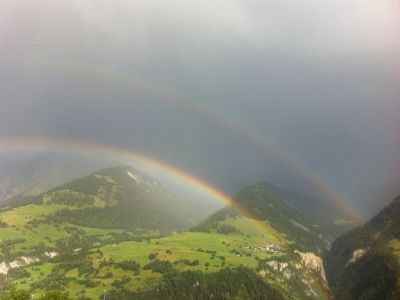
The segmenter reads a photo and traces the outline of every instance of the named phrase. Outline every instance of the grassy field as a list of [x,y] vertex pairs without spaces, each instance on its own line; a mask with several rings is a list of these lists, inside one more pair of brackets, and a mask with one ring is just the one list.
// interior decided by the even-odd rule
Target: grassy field
[[69,207],[65,205],[56,204],[52,204],[40,205],[31,204],[21,207],[15,208],[11,210],[5,212],[0,214],[0,220],[6,223],[11,225],[18,226],[26,225],[29,221],[42,219],[42,217],[46,216],[55,212]]
[[[258,230],[256,225],[245,218],[228,218],[226,222],[241,229],[241,234],[221,234],[214,232],[207,233],[199,232],[185,232],[161,238],[138,241],[126,241],[93,248],[89,250],[85,258],[93,267],[95,271],[89,274],[80,272],[77,268],[61,271],[62,275],[66,280],[65,288],[74,298],[84,293],[86,297],[96,299],[106,290],[111,288],[116,281],[126,278],[131,279],[123,285],[130,290],[154,286],[163,274],[143,269],[150,261],[150,254],[154,255],[158,260],[171,262],[173,268],[180,271],[191,270],[197,270],[205,272],[217,272],[223,267],[232,267],[245,266],[256,269],[258,262],[256,258],[264,259],[283,254],[271,254],[256,248],[269,243],[281,242],[281,237],[276,237],[273,229],[266,226],[263,234]],[[48,246],[53,246],[56,240],[68,238],[68,232],[64,229],[75,225],[67,224],[61,224],[56,228],[50,224],[41,224],[33,231],[26,229],[21,220],[19,226],[0,228],[0,233],[3,239],[20,238],[27,240],[14,246],[14,251],[24,251],[41,242]],[[30,289],[32,282],[39,282],[55,274],[60,274],[60,270],[54,271],[57,264],[48,261],[23,268],[30,274],[13,282],[20,287]],[[131,271],[127,271],[118,267],[118,263],[133,260],[141,265],[140,276],[134,276]],[[111,231],[100,229],[75,226],[78,230],[83,230],[86,236],[106,236]],[[50,212],[46,206],[43,210],[35,209],[35,217],[39,218]],[[26,215],[23,209],[15,209],[19,212],[18,216]],[[39,288],[34,291],[37,295],[43,294]],[[103,261],[113,262],[104,266],[100,265]],[[93,283],[93,288],[84,284],[89,281]],[[188,265],[188,262],[196,261],[196,265]],[[58,209],[58,206],[50,205],[54,209]],[[10,216],[10,211],[5,213]],[[14,220],[20,220],[17,216]]]
[[[117,262],[125,260],[132,259],[143,265],[149,261],[149,255],[152,253],[157,253],[157,258],[163,260],[176,261],[182,259],[195,260],[199,260],[199,265],[196,269],[213,271],[221,267],[222,260],[218,256],[225,256],[225,265],[230,266],[246,265],[252,267],[256,266],[255,256],[263,258],[268,255],[264,252],[255,250],[251,251],[243,247],[248,245],[255,246],[262,246],[264,241],[260,238],[245,237],[241,235],[224,235],[213,233],[186,232],[178,235],[152,240],[148,242],[124,242],[117,244],[108,245],[100,249],[103,253],[105,258],[112,259]],[[181,264],[177,264],[177,268],[181,270],[190,269],[194,268]],[[205,250],[216,251],[215,258],[211,259],[212,254],[204,252]],[[207,262],[211,264],[207,268],[203,265]],[[237,254],[233,250],[235,249],[242,254]]]
[[[264,251],[244,248],[247,246],[253,247],[264,245],[267,240],[257,236],[249,237],[237,234],[225,235],[214,233],[185,232],[177,235],[147,241],[137,242],[133,241],[107,245],[90,251],[88,257],[96,270],[96,275],[79,274],[77,267],[64,273],[65,278],[70,278],[74,280],[67,284],[66,288],[73,297],[77,297],[84,291],[86,296],[94,299],[99,297],[106,289],[110,289],[115,281],[124,278],[132,278],[124,287],[134,290],[155,285],[162,274],[141,268],[140,276],[133,276],[131,271],[122,270],[114,264],[100,267],[100,262],[105,260],[117,263],[129,260],[135,260],[143,267],[151,261],[149,257],[152,253],[160,260],[170,261],[175,269],[180,271],[191,270],[197,270],[205,272],[217,272],[224,266],[235,267],[240,266],[257,267],[256,257],[263,259],[282,254],[269,254]],[[29,289],[31,282],[41,281],[50,275],[52,271],[57,264],[47,262],[24,268],[31,276],[14,281],[19,287]],[[88,280],[95,283],[96,287],[88,287],[78,282]],[[185,264],[183,260],[198,261],[198,265],[192,266]],[[38,296],[43,292],[39,290],[34,291]],[[108,273],[112,273],[112,278],[106,278]],[[99,250],[103,253],[100,257]]]
[[[40,245],[50,248],[55,247],[57,241],[66,240],[78,231],[82,237],[89,238],[94,237],[99,241],[109,240],[114,233],[121,233],[121,230],[115,230],[95,228],[80,226],[68,223],[64,223],[52,224],[47,221],[47,217],[65,209],[72,210],[88,206],[86,205],[68,205],[55,202],[65,199],[88,199],[93,202],[90,206],[103,208],[105,205],[105,201],[95,196],[86,196],[83,194],[67,190],[61,190],[50,193],[47,193],[42,196],[42,204],[29,204],[19,207],[6,210],[0,213],[0,220],[2,225],[0,228],[0,255],[28,252],[33,247]],[[12,243],[12,246],[3,246]]]
[[[56,227],[50,224],[40,223],[33,228],[26,226],[12,226],[0,228],[0,246],[7,241],[18,241],[12,248],[10,253],[17,253],[23,251],[27,251],[33,247],[42,244],[46,247],[51,248],[56,247],[56,242],[62,240],[67,240],[71,235],[71,229],[79,230],[87,239],[93,237],[100,241],[105,241],[110,239],[112,233],[120,233],[120,230],[111,230],[78,226],[72,224],[64,223],[60,224]],[[0,251],[1,255],[4,251]]]
[[39,281],[44,279],[50,274],[52,270],[56,265],[57,264],[49,263],[43,263],[43,264],[27,267],[24,269],[30,274],[29,278],[18,279],[20,280],[15,281],[16,286],[17,286],[23,289],[30,289],[30,286],[32,282]]
[[[29,204],[0,212],[1,225],[0,230],[0,253],[2,261],[9,262],[27,255],[41,260],[15,270],[10,280],[18,287],[30,290],[38,296],[43,294],[43,288],[53,284],[67,291],[74,298],[84,295],[92,299],[98,299],[105,291],[117,287],[122,287],[131,291],[153,287],[158,284],[164,272],[148,266],[155,262],[165,266],[169,271],[200,271],[206,273],[218,272],[225,267],[233,268],[243,266],[255,269],[259,266],[259,260],[287,258],[285,250],[290,241],[266,222],[249,219],[240,215],[228,216],[216,222],[218,226],[212,227],[209,232],[195,231],[183,232],[163,237],[157,237],[158,232],[137,228],[134,232],[81,226],[55,219],[47,218],[53,214],[67,209],[71,210],[80,209],[89,206],[100,208],[114,203],[109,198],[107,202],[96,196],[85,195],[71,190],[62,189],[42,195],[42,204]],[[275,244],[283,248],[282,252],[272,253],[261,249],[268,244]],[[140,265],[136,274],[133,270],[124,268],[123,263],[134,261]],[[51,258],[46,256],[45,251],[57,251],[57,257]],[[112,179],[100,177],[108,182],[112,182]],[[221,228],[229,231],[224,232]]]
[[[0,212],[0,220],[4,223],[0,230],[0,245],[11,244],[6,247],[1,247],[1,255],[16,257],[30,252],[34,247],[40,246],[50,250],[57,250],[57,242],[72,239],[75,244],[79,245],[79,239],[99,242],[97,246],[93,245],[84,255],[84,262],[92,268],[90,272],[83,271],[76,267],[69,268],[49,258],[44,259],[42,254],[41,261],[21,269],[26,272],[13,283],[22,288],[30,289],[34,284],[52,278],[60,281],[65,280],[64,286],[74,298],[84,293],[88,298],[98,298],[106,289],[110,289],[119,280],[130,278],[124,283],[124,287],[133,290],[150,287],[157,283],[163,274],[142,268],[151,262],[150,255],[153,254],[158,260],[170,262],[174,269],[179,271],[194,270],[206,272],[217,272],[223,267],[232,267],[245,266],[256,269],[258,262],[256,258],[262,259],[271,258],[271,254],[257,248],[272,243],[282,245],[286,243],[285,239],[269,225],[261,222],[253,221],[241,216],[229,217],[219,222],[241,230],[233,234],[221,234],[214,231],[210,232],[186,232],[160,238],[137,241],[124,241],[116,243],[111,243],[111,235],[116,234],[122,234],[122,230],[113,230],[87,227],[75,225],[68,223],[52,223],[45,220],[48,216],[64,209],[79,209],[73,200],[79,202],[82,198],[85,205],[79,205],[80,209],[88,204],[97,207],[104,207],[105,203],[102,199],[94,196],[86,197],[82,194],[64,189],[44,194],[42,198],[42,204],[30,204]],[[124,270],[117,264],[125,261],[135,261],[141,265],[140,276],[133,276],[132,271]],[[40,288],[32,291],[38,295],[42,293]]]

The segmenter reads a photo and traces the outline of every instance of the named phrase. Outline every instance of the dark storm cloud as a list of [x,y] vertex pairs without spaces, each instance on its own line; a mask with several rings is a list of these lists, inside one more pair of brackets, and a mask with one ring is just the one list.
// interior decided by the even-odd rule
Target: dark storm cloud
[[397,22],[399,8],[392,1],[285,1],[45,1],[7,1],[0,15],[0,97],[0,136],[27,135],[81,139],[118,145],[146,152],[216,181],[233,185],[271,178],[288,178],[295,176],[272,155],[220,122],[186,104],[172,103],[156,92],[127,85],[104,76],[79,72],[79,68],[62,66],[92,67],[139,77],[151,85],[164,87],[190,101],[206,106],[215,113],[227,116],[263,139],[284,149],[335,186],[364,184],[377,186],[398,182],[400,142],[398,62],[400,28]]

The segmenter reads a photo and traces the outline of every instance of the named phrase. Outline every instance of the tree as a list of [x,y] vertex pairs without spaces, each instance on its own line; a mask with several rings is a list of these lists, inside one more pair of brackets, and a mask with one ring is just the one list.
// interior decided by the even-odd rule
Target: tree
[[9,292],[4,294],[1,298],[1,300],[28,300],[30,299],[30,295],[28,291],[26,290],[17,290],[14,286]]
[[70,299],[68,295],[68,293],[57,291],[47,291],[45,295],[40,298],[40,300],[68,300]]

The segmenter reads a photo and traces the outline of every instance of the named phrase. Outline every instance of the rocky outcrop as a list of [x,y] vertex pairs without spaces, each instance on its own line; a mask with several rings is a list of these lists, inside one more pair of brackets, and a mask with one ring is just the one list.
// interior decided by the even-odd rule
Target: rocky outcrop
[[4,261],[2,262],[0,262],[0,274],[7,275],[9,270],[32,264],[33,263],[38,262],[41,260],[39,258],[33,257],[22,256],[8,263]]
[[56,251],[47,251],[43,254],[46,254],[44,255],[50,258],[53,258],[57,256],[58,256],[59,253]]
[[312,272],[316,272],[320,273],[321,277],[326,282],[326,278],[325,271],[323,266],[323,262],[322,258],[318,256],[311,252],[308,252],[304,253],[299,251],[294,251],[301,256],[301,262],[305,267],[306,269]]
[[[271,260],[271,261],[266,262],[266,265],[272,269],[272,271],[280,272],[282,275],[286,280],[290,279],[293,275],[289,268],[289,264],[286,262],[280,262],[275,260]],[[267,269],[263,269],[259,271],[259,273],[262,277],[266,277],[267,275],[272,273]]]
[[357,261],[363,256],[364,256],[367,251],[367,249],[363,249],[362,248],[358,249],[354,251],[353,250],[352,256],[348,262],[346,263],[346,267],[350,264],[351,264]]

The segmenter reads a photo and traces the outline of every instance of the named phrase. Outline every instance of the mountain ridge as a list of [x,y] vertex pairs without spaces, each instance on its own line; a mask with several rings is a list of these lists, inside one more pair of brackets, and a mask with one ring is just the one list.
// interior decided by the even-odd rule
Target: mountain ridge
[[[396,299],[400,292],[400,197],[397,197],[385,208],[380,211],[377,215],[364,225],[356,228],[335,240],[330,250],[325,256],[324,260],[327,273],[327,277],[331,287],[338,299]],[[373,272],[375,276],[368,276]]]

